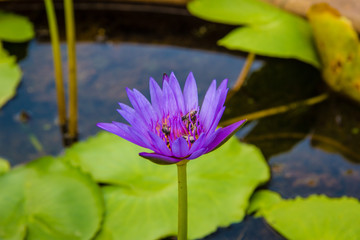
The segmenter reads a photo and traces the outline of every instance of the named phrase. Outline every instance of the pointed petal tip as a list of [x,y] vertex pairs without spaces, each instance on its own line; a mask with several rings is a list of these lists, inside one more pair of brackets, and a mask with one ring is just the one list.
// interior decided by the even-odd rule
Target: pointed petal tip
[[168,82],[169,80],[169,76],[165,73],[163,73],[163,82],[166,81]]
[[208,152],[210,152],[218,148],[228,141],[244,124],[246,121],[246,119],[239,121],[223,128],[218,129],[214,134],[216,134],[216,136],[212,142],[208,145]]
[[185,108],[186,112],[188,112],[198,107],[198,97],[197,86],[196,81],[192,73],[193,72],[190,72],[186,80],[183,92],[184,100],[185,104]]
[[111,127],[114,125],[111,123],[106,123],[100,122],[102,123],[97,123],[96,126],[102,129],[107,130],[107,128]]
[[191,78],[195,80],[193,73],[194,72],[189,72],[189,73],[187,78]]

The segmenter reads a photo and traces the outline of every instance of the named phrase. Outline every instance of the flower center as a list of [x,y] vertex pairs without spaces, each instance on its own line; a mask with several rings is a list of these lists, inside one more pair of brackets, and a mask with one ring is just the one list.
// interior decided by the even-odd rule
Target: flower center
[[189,148],[194,143],[199,136],[201,132],[201,127],[199,121],[199,117],[198,110],[193,110],[184,115],[179,113],[179,114],[172,116],[167,116],[162,119],[162,121],[157,124],[156,128],[156,132],[166,143],[169,149],[171,150],[171,143],[180,137],[184,138],[188,142]]

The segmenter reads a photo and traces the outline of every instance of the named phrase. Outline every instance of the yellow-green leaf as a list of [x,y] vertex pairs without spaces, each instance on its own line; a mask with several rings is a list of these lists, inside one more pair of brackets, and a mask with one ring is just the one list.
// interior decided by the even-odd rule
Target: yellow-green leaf
[[360,102],[360,46],[357,34],[353,28],[351,22],[340,14],[337,10],[332,8],[326,3],[312,5],[308,13],[308,17],[312,27],[315,40],[317,47],[323,66],[322,70],[323,78],[332,89],[349,97],[359,102]]
[[188,10],[195,16],[211,21],[242,26],[233,30],[218,42],[218,44],[232,50],[238,50],[255,53],[259,55],[270,56],[284,58],[294,58],[310,64],[316,67],[320,67],[319,61],[312,39],[312,35],[310,27],[307,21],[298,16],[288,13],[262,1],[258,0],[193,0],[188,5]]
[[6,51],[2,48],[0,43],[0,108],[9,100],[15,95],[17,86],[20,82],[22,74],[22,73],[19,66],[18,66],[16,62],[16,58],[13,56],[9,56]]
[[33,38],[34,36],[34,31],[32,23],[26,18],[26,17],[11,13],[3,12],[5,11],[0,11],[0,40],[2,40],[12,42],[20,42],[27,41]]
[[[297,240],[316,240],[320,239],[333,240],[356,240],[360,239],[360,203],[358,199],[346,197],[338,198],[332,198],[322,195],[313,195],[306,198],[301,198],[276,200],[273,204],[264,204],[258,213],[265,218],[271,227],[288,239]],[[275,196],[270,194],[261,199],[267,201]],[[257,202],[256,206],[261,206]]]

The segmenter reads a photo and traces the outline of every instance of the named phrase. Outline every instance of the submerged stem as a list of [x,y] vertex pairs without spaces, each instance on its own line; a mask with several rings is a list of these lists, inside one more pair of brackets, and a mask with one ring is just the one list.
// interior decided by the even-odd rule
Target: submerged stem
[[178,180],[178,236],[177,240],[187,240],[187,184],[186,167],[188,160],[183,160],[177,164]]
[[275,107],[258,111],[229,119],[225,121],[219,123],[220,126],[227,126],[243,119],[247,119],[249,121],[266,117],[282,113],[304,106],[309,106],[317,104],[322,102],[328,98],[328,94],[327,93],[323,93],[323,94],[304,100],[295,102],[285,105]]
[[236,82],[232,88],[231,90],[235,92],[239,91],[241,87],[245,81],[246,77],[247,77],[250,70],[253,62],[255,58],[255,54],[251,52],[250,51],[247,57],[246,61]]
[[52,0],[44,0],[49,27],[50,33],[54,64],[55,76],[55,80],[57,96],[58,110],[59,123],[61,128],[65,128],[66,124],[66,108],[65,95],[63,79],[62,67],[61,54],[59,37],[56,17],[53,2]]
[[65,17],[66,29],[67,40],[68,54],[69,78],[69,130],[68,134],[70,139],[75,140],[77,137],[77,90],[76,67],[76,59],[75,36],[74,12],[73,5],[73,0],[64,0]]

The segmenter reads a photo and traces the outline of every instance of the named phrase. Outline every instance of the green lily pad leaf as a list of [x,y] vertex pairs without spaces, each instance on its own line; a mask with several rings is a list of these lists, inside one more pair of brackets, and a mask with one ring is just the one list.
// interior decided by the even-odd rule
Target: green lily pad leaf
[[359,102],[360,102],[360,46],[357,33],[353,28],[351,22],[340,14],[337,10],[332,8],[326,3],[312,5],[308,13],[308,17],[314,33],[315,40],[323,66],[322,73],[325,81],[333,90],[341,93]]
[[217,43],[231,50],[238,50],[256,53],[260,55],[284,58],[294,58],[305,62],[319,68],[320,64],[312,39],[311,29],[308,23],[302,18],[286,12],[259,0],[227,0],[223,1],[213,0],[195,0],[188,3],[188,9],[193,15],[208,20],[227,24],[242,25],[246,25],[232,31]]
[[51,157],[44,157],[28,164],[14,169],[0,177],[0,239],[8,240],[11,239],[24,239],[25,235],[27,240],[42,240],[53,239],[57,240],[78,239],[91,239],[99,229],[102,218],[103,208],[103,204],[100,190],[97,185],[91,178],[65,163],[57,160]]
[[0,227],[0,239],[9,240],[20,240],[25,238],[26,232],[26,218],[24,214],[24,194],[25,174],[24,167],[18,167],[6,174],[0,176]]
[[266,209],[277,203],[282,200],[281,196],[277,193],[269,190],[259,190],[261,191],[256,191],[250,200],[250,204],[247,210],[247,214],[251,214],[256,212],[255,216],[259,216],[262,214],[260,214],[262,209]]
[[15,95],[17,86],[19,85],[22,75],[21,69],[20,68],[17,64],[16,62],[16,58],[13,56],[9,56],[6,51],[2,49],[1,44],[0,45],[0,108]]
[[10,169],[10,163],[5,159],[0,157],[0,175],[1,175],[9,171]]
[[278,202],[266,209],[263,209],[260,213],[273,228],[288,239],[298,240],[302,239],[315,240],[319,239],[336,240],[340,239],[355,240],[360,238],[360,230],[359,226],[360,212],[360,203],[357,199],[345,197],[339,198],[332,198],[322,195],[313,195],[307,198],[300,198],[284,200]]
[[33,24],[26,17],[15,14],[2,11],[0,11],[0,39],[5,41],[12,42],[22,42],[27,41],[33,38],[34,37],[34,33]]
[[[138,156],[143,149],[112,134],[105,132],[101,132],[96,136],[67,150],[64,156],[64,160],[72,162],[91,174],[98,182],[113,184],[103,187],[106,212],[103,226],[96,239],[155,239],[166,236],[177,234],[177,172],[176,165],[164,166],[154,164]],[[189,239],[200,238],[214,231],[220,226],[227,226],[231,223],[241,221],[245,214],[249,198],[256,187],[269,179],[269,169],[260,151],[254,146],[239,143],[236,138],[232,138],[224,146],[213,152],[188,163],[189,232]]]

